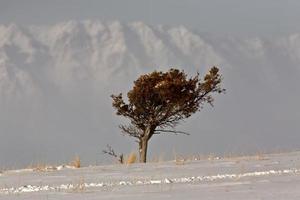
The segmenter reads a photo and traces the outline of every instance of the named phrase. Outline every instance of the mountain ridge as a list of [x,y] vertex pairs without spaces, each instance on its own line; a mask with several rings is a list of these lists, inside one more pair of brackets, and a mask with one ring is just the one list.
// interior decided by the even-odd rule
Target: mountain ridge
[[[113,115],[109,95],[128,91],[134,81],[139,75],[156,70],[167,70],[172,66],[186,71],[189,76],[199,71],[201,76],[213,65],[219,66],[223,77],[223,85],[228,90],[226,94],[216,98],[214,112],[209,112],[209,107],[182,126],[189,132],[201,132],[198,137],[196,133],[185,139],[189,147],[180,147],[182,151],[240,151],[239,148],[252,150],[260,147],[267,150],[271,148],[297,146],[299,125],[296,121],[300,116],[300,112],[297,106],[300,99],[299,85],[300,69],[300,34],[296,33],[280,37],[250,37],[220,36],[216,34],[198,33],[184,27],[150,26],[142,22],[122,23],[118,21],[110,22],[90,21],[69,21],[47,26],[0,25],[0,107],[2,111],[0,115],[0,136],[6,137],[8,141],[0,141],[0,163],[13,162],[5,153],[15,152],[14,160],[20,159],[23,163],[30,160],[40,151],[36,157],[46,157],[55,160],[65,160],[64,156],[57,158],[59,150],[64,150],[66,156],[71,155],[78,150],[78,140],[82,143],[78,153],[91,160],[98,156],[96,147],[115,141],[122,149],[126,149],[123,140],[118,140],[117,123],[122,121]],[[158,151],[162,150],[163,142],[170,143],[163,139],[155,142]],[[239,140],[238,148],[229,144],[232,138]],[[180,144],[180,139],[173,138],[169,145]],[[14,150],[14,144],[20,144],[19,137],[24,142]],[[275,141],[283,141],[280,145]],[[215,150],[210,144],[215,144]],[[19,151],[21,155],[15,155]],[[42,146],[45,150],[41,151]]]

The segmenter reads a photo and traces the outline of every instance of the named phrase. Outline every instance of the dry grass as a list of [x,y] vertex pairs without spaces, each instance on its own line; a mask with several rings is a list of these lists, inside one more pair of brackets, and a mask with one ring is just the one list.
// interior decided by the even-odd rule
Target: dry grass
[[163,162],[165,161],[163,152],[162,154],[161,154],[157,156],[153,156],[150,161],[150,162],[154,163],[158,163]]
[[174,150],[173,149],[174,160],[176,165],[184,165],[186,161],[186,158],[184,156],[180,155]]
[[126,157],[125,162],[127,164],[132,164],[136,162],[137,161],[137,157],[136,153],[133,152],[131,153]]
[[36,171],[46,171],[47,167],[48,166],[44,163],[38,163],[29,167],[30,169],[34,169]]
[[52,171],[56,170],[56,167],[54,166],[48,165],[44,163],[36,163],[35,164],[31,164],[25,168],[28,169],[32,169],[33,171],[44,172],[48,171]]
[[69,166],[75,168],[80,168],[81,166],[81,161],[79,157],[80,156],[76,156],[69,164],[70,165],[63,165],[59,166],[55,165],[49,165],[41,162],[35,163],[33,163],[27,166],[26,169],[32,169],[33,171],[44,172],[54,171],[59,169],[59,167],[67,167]]
[[186,160],[184,159],[175,159],[175,164],[178,165],[184,165],[186,162]]
[[219,157],[214,154],[210,153],[211,154],[208,154],[204,155],[206,154],[192,155],[184,156],[185,160],[190,161],[206,160],[213,161],[218,160],[221,158]]
[[183,165],[187,163],[187,162],[203,160],[208,160],[212,162],[221,158],[217,156],[216,155],[211,153],[212,154],[200,154],[196,155],[190,154],[192,155],[186,155],[178,154],[174,148],[173,150],[173,154],[174,160],[176,165]]
[[259,161],[268,160],[267,153],[257,152],[256,154],[250,155],[236,155],[232,154],[230,155],[226,155],[222,158],[225,160],[234,161],[237,163],[241,163],[239,162],[243,161],[255,160]]
[[70,165],[76,168],[80,168],[81,166],[81,161],[79,156],[75,156],[75,157],[70,163]]
[[2,174],[7,171],[13,170],[17,169],[14,167],[0,167],[0,174]]

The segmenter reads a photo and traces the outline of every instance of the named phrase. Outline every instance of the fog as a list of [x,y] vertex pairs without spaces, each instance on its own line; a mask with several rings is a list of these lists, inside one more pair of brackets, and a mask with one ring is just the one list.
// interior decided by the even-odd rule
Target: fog
[[201,77],[212,66],[216,65],[220,67],[223,78],[223,85],[227,90],[226,94],[216,95],[214,108],[208,105],[200,112],[183,122],[176,129],[189,132],[190,136],[159,135],[150,140],[150,157],[165,155],[166,160],[172,158],[174,154],[228,154],[255,153],[265,151],[273,151],[294,150],[299,148],[300,109],[298,105],[300,94],[298,87],[300,82],[300,34],[287,34],[282,36],[256,37],[201,33],[182,26],[155,26],[140,22],[124,23],[117,21],[86,20],[82,21],[72,20],[49,25],[30,25],[10,24],[0,26],[0,166],[9,167],[23,167],[33,163],[65,163],[78,154],[85,164],[95,164],[111,162],[101,153],[107,144],[111,144],[118,152],[128,153],[137,149],[132,138],[121,135],[117,125],[128,122],[116,115],[111,106],[111,94],[126,93],[133,85],[133,81],[142,74],[157,70],[166,70],[172,67],[179,67],[192,77],[199,70]]

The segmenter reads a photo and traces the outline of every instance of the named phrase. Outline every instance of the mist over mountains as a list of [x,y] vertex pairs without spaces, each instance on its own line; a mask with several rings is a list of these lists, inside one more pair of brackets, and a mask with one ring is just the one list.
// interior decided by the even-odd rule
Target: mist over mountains
[[0,166],[19,166],[42,160],[53,162],[65,161],[75,154],[81,155],[86,162],[93,163],[102,160],[101,150],[107,143],[117,146],[120,151],[130,151],[136,148],[131,140],[120,136],[117,126],[122,120],[114,114],[111,104],[110,94],[128,91],[138,76],[155,70],[166,70],[172,67],[177,67],[192,75],[199,71],[202,75],[213,65],[219,66],[224,78],[224,86],[227,90],[226,95],[216,96],[215,108],[207,107],[178,128],[191,133],[190,137],[178,136],[158,137],[149,143],[151,154],[176,151],[184,153],[220,153],[229,152],[236,153],[299,148],[300,112],[300,88],[300,34],[296,33],[280,37],[242,37],[204,33],[198,33],[184,27],[150,26],[141,22],[130,23],[90,21],[69,21],[49,26],[25,26],[13,24],[0,26],[0,137],[5,139],[0,139]]

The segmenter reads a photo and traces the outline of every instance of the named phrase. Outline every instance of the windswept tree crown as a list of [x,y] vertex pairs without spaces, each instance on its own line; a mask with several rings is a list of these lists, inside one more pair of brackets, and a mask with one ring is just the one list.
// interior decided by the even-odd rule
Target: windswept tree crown
[[181,71],[177,69],[171,69],[166,72],[161,72],[155,71],[151,73],[140,76],[134,83],[134,88],[127,93],[128,103],[123,100],[122,94],[116,95],[112,95],[113,101],[113,106],[117,111],[117,115],[121,115],[130,119],[132,125],[141,130],[145,130],[149,126],[154,128],[158,127],[163,128],[169,127],[173,128],[179,121],[190,116],[202,108],[203,103],[213,104],[213,99],[211,95],[213,92],[221,93],[225,90],[220,87],[221,79],[218,67],[212,67],[209,72],[205,75],[204,79],[200,80],[198,72],[195,77],[188,78],[184,71]]

